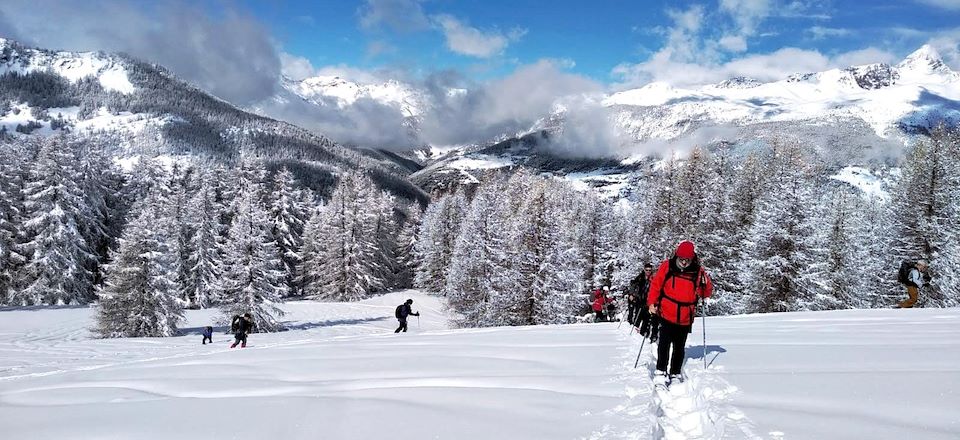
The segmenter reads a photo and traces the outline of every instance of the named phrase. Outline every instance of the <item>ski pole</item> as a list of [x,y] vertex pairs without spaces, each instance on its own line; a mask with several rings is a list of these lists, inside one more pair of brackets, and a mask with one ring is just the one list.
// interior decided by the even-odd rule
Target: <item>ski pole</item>
[[417,315],[418,321],[418,331],[420,328],[420,321],[419,317],[420,318],[419,314]]
[[640,356],[642,352],[642,350],[646,340],[646,337],[644,336],[639,350],[638,353],[635,363],[635,367],[633,368],[637,368],[639,361]]
[[623,319],[626,312],[626,310],[624,310],[621,314],[618,325],[617,330],[618,328],[618,331],[622,324],[624,319]]

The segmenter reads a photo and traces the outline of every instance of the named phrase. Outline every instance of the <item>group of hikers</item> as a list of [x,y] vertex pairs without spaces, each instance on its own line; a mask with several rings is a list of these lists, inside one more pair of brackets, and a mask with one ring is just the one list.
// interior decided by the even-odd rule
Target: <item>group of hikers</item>
[[[230,329],[236,339],[230,348],[234,348],[239,345],[242,348],[246,348],[248,335],[254,331],[255,327],[254,319],[250,313],[245,313],[241,315],[234,315],[231,320]],[[408,316],[420,316],[419,312],[413,312],[411,307],[413,303],[413,299],[408,299],[402,304],[397,307],[395,313],[400,325],[394,333],[407,332],[407,320]],[[206,326],[202,332],[203,339],[202,344],[213,343],[213,326]]]
[[[691,332],[697,305],[702,298],[710,297],[713,290],[712,281],[697,257],[694,242],[682,241],[672,256],[661,263],[655,272],[652,264],[645,264],[642,272],[630,282],[626,295],[627,308],[626,319],[644,338],[649,337],[651,342],[658,342],[655,382],[665,383],[682,378],[681,371],[685,355],[686,336]],[[594,292],[593,307],[596,321],[608,320],[603,310],[612,303],[607,295],[609,288],[605,286],[602,291]],[[606,309],[608,315],[612,309]]]
[[[625,319],[635,327],[639,334],[658,344],[655,382],[671,382],[677,379],[682,380],[681,371],[685,355],[686,336],[691,333],[697,306],[700,301],[711,296],[713,289],[713,284],[707,272],[701,265],[693,241],[682,241],[672,256],[661,263],[655,273],[651,264],[645,264],[642,272],[630,282],[626,295],[627,309]],[[911,308],[917,303],[920,288],[931,281],[928,262],[921,260],[916,262],[904,261],[897,277],[907,289],[908,299],[896,304],[897,308]],[[592,304],[596,322],[610,319],[613,301],[609,297],[609,287],[595,290]]]
[[[687,336],[691,333],[697,306],[702,299],[710,297],[713,291],[713,284],[707,272],[701,265],[693,241],[682,241],[671,257],[661,262],[655,273],[651,264],[645,264],[642,272],[630,282],[626,296],[627,305],[626,320],[635,327],[639,334],[653,342],[658,342],[655,382],[671,382],[677,379],[682,380],[681,371],[684,359]],[[897,308],[912,308],[918,300],[920,288],[931,281],[928,262],[922,260],[914,262],[903,261],[897,278],[907,289],[908,299],[896,304]],[[611,298],[609,285],[594,290],[592,301],[595,322],[611,320],[615,314],[614,302]],[[250,312],[232,317],[231,331],[236,339],[230,347],[246,347],[248,334],[256,328]],[[394,333],[407,332],[409,316],[420,316],[419,312],[412,311],[413,299],[409,299],[395,308],[395,317],[400,323]],[[203,330],[203,344],[212,343],[213,328],[208,326]]]

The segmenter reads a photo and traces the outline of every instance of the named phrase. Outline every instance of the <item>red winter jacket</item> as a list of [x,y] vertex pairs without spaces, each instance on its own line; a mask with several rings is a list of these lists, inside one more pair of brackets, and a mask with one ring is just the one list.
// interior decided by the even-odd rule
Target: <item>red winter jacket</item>
[[672,323],[682,325],[692,325],[698,298],[711,296],[713,287],[712,282],[706,272],[699,264],[699,260],[695,258],[687,268],[681,271],[676,265],[676,256],[662,263],[651,281],[648,294],[647,305],[658,305],[658,315],[663,319]]
[[604,310],[605,305],[612,301],[602,293],[604,292],[598,290],[594,292],[594,299],[592,308],[595,312],[599,312]]

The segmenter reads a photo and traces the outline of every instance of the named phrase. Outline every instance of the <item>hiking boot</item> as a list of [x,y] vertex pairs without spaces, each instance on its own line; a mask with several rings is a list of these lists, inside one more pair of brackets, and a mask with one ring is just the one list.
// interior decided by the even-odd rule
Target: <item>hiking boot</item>
[[664,387],[668,385],[669,379],[666,372],[658,370],[654,375],[653,382],[655,386]]
[[671,383],[675,382],[679,383],[683,383],[684,381],[682,374],[671,374],[668,381]]

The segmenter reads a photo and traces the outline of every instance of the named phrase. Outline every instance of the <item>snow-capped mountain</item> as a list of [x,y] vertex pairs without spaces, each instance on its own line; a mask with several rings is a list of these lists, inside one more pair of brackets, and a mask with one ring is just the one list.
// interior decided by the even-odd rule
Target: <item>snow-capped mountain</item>
[[0,137],[12,136],[47,135],[63,132],[106,139],[103,143],[111,146],[117,161],[123,163],[140,156],[174,155],[233,164],[240,155],[250,154],[276,162],[283,161],[320,192],[330,191],[331,175],[346,169],[367,169],[382,186],[405,198],[425,200],[426,196],[403,177],[411,171],[406,164],[401,165],[392,157],[372,151],[356,151],[340,145],[324,136],[287,123],[249,113],[180,80],[160,66],[148,64],[123,55],[90,52],[80,53],[30,48],[11,40],[0,39]]
[[637,141],[680,138],[696,128],[711,125],[726,125],[742,127],[763,123],[800,122],[817,125],[827,122],[848,121],[866,124],[875,135],[882,138],[897,139],[904,135],[926,130],[939,121],[955,124],[960,120],[960,74],[951,70],[931,46],[923,46],[896,65],[872,64],[805,74],[796,74],[779,81],[764,83],[741,77],[697,88],[678,88],[659,81],[640,88],[612,94],[603,103],[615,111],[617,124]]
[[134,87],[123,64],[115,57],[99,52],[90,52],[84,53],[41,51],[22,47],[10,40],[0,37],[0,75],[12,73],[23,74],[34,72],[51,72],[63,77],[75,84],[82,79],[93,77],[104,89],[127,94],[134,92]]
[[[557,157],[548,145],[564,128],[566,108],[558,106],[556,112],[537,121],[530,130],[484,146],[474,146],[451,152],[428,163],[428,167],[412,176],[413,181],[428,189],[472,182],[494,169],[523,166],[577,181],[586,178],[589,186],[606,188],[611,195],[623,195],[624,182],[632,180],[637,170],[649,164],[643,146],[649,144],[681,151],[694,145],[712,145],[720,143],[747,148],[759,140],[787,137],[824,152],[829,166],[839,174],[846,167],[894,159],[914,135],[922,135],[942,121],[952,126],[960,123],[960,74],[951,70],[932,46],[924,46],[895,65],[878,63],[789,76],[779,81],[764,83],[752,78],[736,77],[714,84],[690,88],[675,87],[663,82],[655,82],[640,88],[615,93],[603,99],[603,105],[610,110],[617,126],[628,140],[628,147],[622,155],[603,161]],[[629,149],[630,141],[639,148]]]
[[422,93],[410,85],[396,80],[390,80],[381,83],[365,84],[350,81],[337,76],[315,76],[298,81],[285,77],[281,81],[283,88],[310,102],[319,105],[329,105],[334,104],[341,108],[351,105],[362,99],[369,99],[382,104],[397,108],[406,117],[415,117],[421,115],[427,105],[427,100]]

